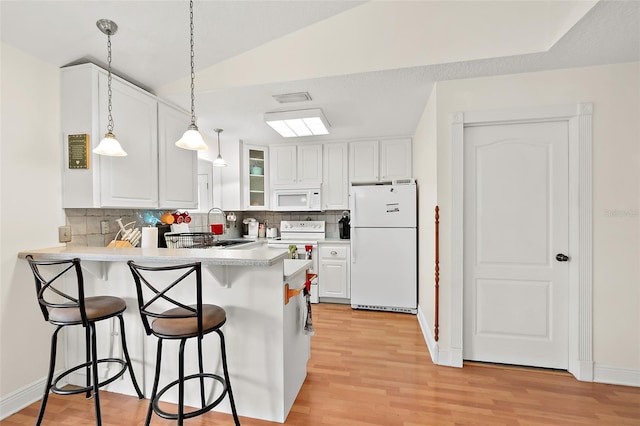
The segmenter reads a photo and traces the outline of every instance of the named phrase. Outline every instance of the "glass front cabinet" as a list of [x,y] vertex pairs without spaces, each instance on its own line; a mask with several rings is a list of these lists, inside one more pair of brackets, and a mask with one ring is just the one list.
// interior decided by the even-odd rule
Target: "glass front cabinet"
[[268,170],[268,148],[263,146],[248,145],[244,145],[244,160],[243,181],[244,190],[243,197],[245,210],[264,210],[269,208],[269,199]]

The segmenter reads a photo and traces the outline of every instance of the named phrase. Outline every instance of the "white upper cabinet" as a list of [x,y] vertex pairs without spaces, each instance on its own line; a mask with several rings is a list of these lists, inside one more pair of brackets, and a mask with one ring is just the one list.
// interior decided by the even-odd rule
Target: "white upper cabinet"
[[[124,157],[108,157],[91,154],[96,162],[100,164],[100,207],[140,207],[153,208],[158,207],[158,132],[157,102],[145,93],[112,78],[112,113],[114,124],[114,133],[128,155]],[[107,74],[98,73],[98,95],[99,99],[98,118],[100,123],[98,132],[92,139],[92,146],[96,146],[107,131],[108,102],[107,97]]]
[[374,182],[379,180],[379,141],[360,141],[349,143],[349,170],[350,182]]
[[247,144],[240,140],[222,140],[221,154],[227,163],[227,167],[214,167],[213,177],[214,181],[213,198],[213,206],[222,208],[225,212],[253,210],[267,210],[270,198],[268,173],[269,161],[269,148],[265,146]]
[[323,174],[322,197],[322,206],[323,210],[340,210],[348,209],[349,180],[348,171],[348,143],[329,143],[323,145]]
[[360,183],[384,181],[390,181],[395,179],[408,178],[412,177],[412,150],[410,138],[402,138],[398,139],[391,139],[371,141],[361,141],[349,143],[349,170],[350,182],[355,183]]
[[266,147],[253,145],[247,145],[243,144],[243,202],[245,210],[266,210],[269,205],[269,183],[267,171],[269,152]]
[[198,208],[198,184],[197,180],[198,160],[196,151],[182,149],[176,146],[175,142],[180,139],[190,122],[190,116],[185,112],[163,103],[159,103],[158,107],[159,175],[159,207],[173,209]]
[[297,147],[294,145],[287,145],[285,146],[272,146],[270,150],[270,171],[271,183],[273,187],[288,186],[292,186],[296,185],[298,180],[297,175]]
[[411,139],[406,138],[402,139],[392,139],[380,141],[380,180],[385,181],[412,177],[412,148]]
[[270,147],[270,183],[273,188],[311,188],[320,187],[322,183],[322,144],[315,144],[309,145],[299,144],[297,145],[282,145]]
[[213,181],[214,171],[213,162],[199,158],[197,162],[198,166],[198,208],[190,211],[193,212],[206,213],[214,206],[214,198]]
[[[197,156],[195,152],[177,153],[172,146],[189,124],[188,116],[159,102],[153,95],[115,76],[112,79],[112,113],[114,124],[114,133],[128,155],[124,157],[109,157],[93,154],[92,149],[96,147],[107,131],[108,101],[107,72],[91,63],[61,69],[61,124],[63,135],[64,156],[63,169],[63,208],[91,208],[110,207],[133,208],[183,208],[194,207],[197,202]],[[69,135],[87,135],[89,144],[86,154],[78,154],[79,146],[72,148],[72,156],[86,156],[87,167],[77,168],[69,155]]]
[[[226,138],[221,140],[221,155],[227,163],[227,167],[213,167],[213,203],[212,207],[217,207],[221,208],[226,212],[244,210],[243,197],[244,199],[243,174],[245,169],[244,162],[244,149],[245,143],[241,140],[230,140]],[[217,152],[213,152],[213,157],[217,156]]]
[[322,176],[323,170],[322,166],[323,162],[323,148],[321,144],[314,145],[298,145],[297,152],[297,167],[298,185],[306,187],[319,187],[322,183]]

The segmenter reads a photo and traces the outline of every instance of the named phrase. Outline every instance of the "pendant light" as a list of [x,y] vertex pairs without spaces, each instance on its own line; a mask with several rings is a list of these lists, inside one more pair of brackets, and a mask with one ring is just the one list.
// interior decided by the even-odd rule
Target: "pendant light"
[[220,133],[224,130],[222,129],[214,129],[214,130],[217,134],[218,154],[217,158],[213,161],[213,166],[219,167],[223,167],[227,166],[227,165],[226,161],[222,158],[221,154],[220,143]]
[[209,149],[200,133],[196,124],[195,107],[194,82],[195,78],[194,63],[194,30],[193,7],[193,0],[190,0],[190,55],[191,77],[191,123],[181,138],[176,142],[176,146],[184,149],[193,150],[204,150]]
[[112,93],[111,84],[112,80],[111,69],[111,35],[114,35],[117,31],[118,27],[116,23],[107,19],[101,19],[96,22],[97,27],[105,34],[107,35],[107,45],[108,53],[107,57],[108,67],[108,115],[107,132],[99,144],[93,151],[96,154],[108,156],[126,156],[127,154],[122,148],[113,132],[112,103]]

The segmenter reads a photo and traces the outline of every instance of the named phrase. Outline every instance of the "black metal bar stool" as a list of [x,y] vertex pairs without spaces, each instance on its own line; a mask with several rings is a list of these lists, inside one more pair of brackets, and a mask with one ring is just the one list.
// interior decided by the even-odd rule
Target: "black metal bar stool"
[[[228,394],[235,425],[240,425],[231,388],[227,364],[225,341],[221,328],[226,323],[226,311],[217,305],[202,303],[202,279],[200,262],[178,265],[154,267],[142,266],[129,261],[129,266],[136,284],[140,314],[147,336],[152,334],[158,338],[155,375],[145,426],[149,425],[153,411],[160,417],[177,421],[177,425],[183,425],[184,419],[195,417],[209,411],[219,404],[224,398]],[[165,339],[179,340],[178,379],[173,381],[158,391],[162,354],[162,344]],[[222,364],[224,376],[204,372],[202,350],[202,342],[203,336],[212,332],[218,333],[220,340]],[[184,376],[184,356],[185,342],[191,338],[197,338],[198,361],[199,373]],[[185,381],[199,379],[201,408],[188,412],[184,411]],[[167,413],[159,407],[159,401],[164,393],[178,385],[178,413]],[[211,402],[206,402],[204,378],[216,381],[222,386],[222,390],[217,398]],[[195,304],[190,304],[177,300],[183,298],[175,295],[178,284],[182,284],[181,289],[193,298],[195,289]]]
[[[50,362],[46,385],[36,425],[40,425],[43,419],[48,398],[49,392],[65,395],[85,393],[88,399],[93,393],[97,425],[102,425],[101,418],[99,396],[99,388],[111,383],[120,377],[129,369],[133,385],[140,399],[144,398],[134,375],[126,343],[125,328],[122,314],[127,306],[123,299],[111,296],[101,296],[85,297],[83,276],[80,259],[49,261],[36,261],[30,254],[27,258],[34,276],[38,301],[45,320],[57,327],[52,336]],[[53,380],[57,347],[57,337],[62,327],[80,325],[85,328],[86,362],[65,370]],[[98,359],[95,322],[117,317],[120,323],[122,347],[125,359],[113,358]],[[87,381],[85,387],[75,388],[66,388],[57,386],[61,379],[82,368],[86,368]],[[98,374],[98,365],[103,363],[115,363],[121,366],[120,370],[114,375],[100,382]],[[59,278],[75,276],[76,285],[73,289],[67,284],[68,290],[64,288],[65,280]]]

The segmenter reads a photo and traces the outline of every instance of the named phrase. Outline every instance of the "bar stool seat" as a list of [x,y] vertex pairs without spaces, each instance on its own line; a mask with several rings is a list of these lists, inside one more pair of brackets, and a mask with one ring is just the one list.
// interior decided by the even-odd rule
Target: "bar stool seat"
[[[110,296],[95,296],[85,298],[85,306],[86,316],[89,321],[98,321],[115,316],[125,311],[126,307],[126,302],[121,298]],[[49,321],[53,324],[74,325],[78,325],[82,324],[82,315],[80,309],[70,305],[69,307],[59,308],[51,308],[49,311]]]
[[[136,285],[140,315],[147,334],[158,337],[155,375],[145,425],[149,426],[153,412],[162,418],[176,420],[178,425],[182,426],[185,419],[196,417],[214,408],[228,395],[235,426],[240,426],[232,391],[229,376],[224,335],[221,328],[226,322],[226,312],[221,306],[202,303],[202,279],[200,262],[167,266],[143,266],[130,261],[128,263]],[[179,340],[178,369],[178,378],[158,390],[164,340]],[[213,332],[219,335],[222,364],[224,377],[204,371],[202,344],[203,336]],[[185,376],[184,369],[184,352],[186,340],[195,338],[197,342],[198,373]],[[193,379],[199,380],[200,390],[200,407],[185,413],[184,397],[185,393],[185,383]],[[178,387],[178,406],[177,413],[169,413],[160,408],[159,403],[163,395],[174,386]],[[207,402],[204,383],[205,379],[210,379],[220,384],[223,389],[213,401]],[[186,304],[173,295],[179,285],[186,295],[195,296],[196,303]],[[167,304],[174,307],[167,309]]]
[[[198,336],[198,330],[197,317],[185,318],[185,316],[191,314],[189,310],[179,307],[162,312],[163,318],[158,318],[152,321],[152,327],[154,334],[165,336],[165,338],[171,338],[194,337]],[[216,305],[206,304],[202,304],[202,311],[203,333],[206,334],[222,326],[226,321],[226,313],[224,309]],[[196,309],[196,305],[190,305],[191,308]]]
[[[144,398],[134,374],[126,343],[125,327],[122,315],[126,308],[126,302],[121,298],[110,296],[101,296],[85,297],[84,281],[79,258],[55,261],[36,261],[29,255],[27,259],[34,276],[38,301],[45,320],[57,327],[52,336],[49,371],[36,425],[40,425],[44,417],[49,392],[65,395],[85,393],[87,398],[93,396],[96,416],[96,425],[102,425],[99,398],[99,389],[121,377],[128,369],[135,391],[140,399]],[[55,362],[56,358],[58,333],[65,327],[79,325],[85,328],[86,362],[66,369],[54,379]],[[95,322],[118,317],[120,325],[121,342],[124,358],[98,358]],[[80,369],[86,369],[87,382],[85,387],[66,387],[66,382],[61,380]],[[120,365],[120,369],[101,382],[98,374],[98,364],[113,363]],[[60,278],[74,275],[76,285],[65,285],[65,280]]]

